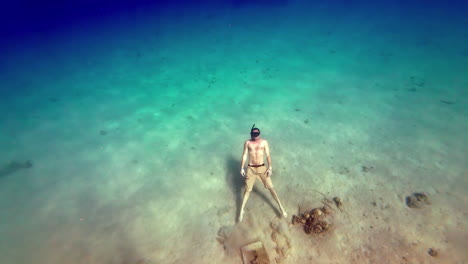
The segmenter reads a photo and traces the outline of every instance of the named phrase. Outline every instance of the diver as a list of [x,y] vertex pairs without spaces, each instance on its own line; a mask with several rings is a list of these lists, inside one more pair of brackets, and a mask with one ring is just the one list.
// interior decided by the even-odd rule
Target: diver
[[[250,131],[251,139],[246,141],[245,140],[243,153],[241,161],[241,174],[245,179],[245,190],[238,220],[240,222],[243,220],[244,208],[257,178],[261,180],[266,188],[270,191],[271,195],[278,204],[282,214],[286,219],[287,214],[282,205],[275,190],[274,190],[271,178],[272,172],[272,165],[269,150],[269,146],[267,140],[260,138],[260,129],[256,128],[254,123]],[[247,171],[244,169],[247,156],[248,153],[249,161]],[[265,152],[268,164],[268,169],[264,162],[264,154]]]

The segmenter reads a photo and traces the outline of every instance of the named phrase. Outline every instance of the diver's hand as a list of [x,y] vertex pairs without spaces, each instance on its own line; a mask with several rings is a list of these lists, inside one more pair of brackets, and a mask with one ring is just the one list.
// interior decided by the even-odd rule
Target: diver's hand
[[272,168],[269,168],[266,173],[267,173],[267,175],[268,177],[272,175]]
[[243,177],[247,176],[246,175],[244,167],[243,169],[242,167],[240,172]]

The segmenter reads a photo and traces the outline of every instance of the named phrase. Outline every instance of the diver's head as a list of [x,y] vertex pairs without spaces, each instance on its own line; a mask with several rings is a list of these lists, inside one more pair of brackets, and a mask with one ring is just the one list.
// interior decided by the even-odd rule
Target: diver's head
[[255,124],[254,124],[251,129],[251,130],[250,134],[252,139],[255,140],[259,138],[260,134],[260,129],[255,127]]

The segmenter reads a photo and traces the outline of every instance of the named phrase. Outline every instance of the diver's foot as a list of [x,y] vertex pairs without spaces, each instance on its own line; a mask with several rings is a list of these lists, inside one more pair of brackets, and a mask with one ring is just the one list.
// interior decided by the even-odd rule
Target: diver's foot
[[287,218],[288,214],[287,213],[283,208],[282,210],[282,214],[284,218]]
[[243,216],[244,212],[242,209],[239,215],[238,222],[241,222],[243,220]]

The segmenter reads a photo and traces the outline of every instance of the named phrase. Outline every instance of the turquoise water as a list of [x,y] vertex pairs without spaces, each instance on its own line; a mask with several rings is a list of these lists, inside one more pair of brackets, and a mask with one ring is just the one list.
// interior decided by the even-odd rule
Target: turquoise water
[[[49,28],[12,35],[3,42],[0,69],[0,263],[241,263],[239,247],[257,240],[263,241],[272,263],[411,263],[466,263],[467,225],[468,75],[468,42],[466,8],[460,1],[452,5],[348,2],[339,3],[298,1],[239,1],[194,5],[138,6],[101,15],[67,21]],[[243,145],[254,122],[262,131],[262,137],[269,141],[274,172],[272,179],[279,196],[290,216],[297,213],[298,207],[311,209],[320,205],[322,197],[310,189],[343,199],[345,213],[336,210],[333,230],[329,234],[311,238],[281,217],[274,201],[258,181],[247,205],[243,222],[236,222],[243,190],[243,180],[239,173]],[[426,192],[432,205],[419,209],[407,208],[404,198],[415,192]],[[427,253],[430,247],[440,251],[435,259]],[[222,232],[225,242],[216,241]]]

